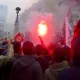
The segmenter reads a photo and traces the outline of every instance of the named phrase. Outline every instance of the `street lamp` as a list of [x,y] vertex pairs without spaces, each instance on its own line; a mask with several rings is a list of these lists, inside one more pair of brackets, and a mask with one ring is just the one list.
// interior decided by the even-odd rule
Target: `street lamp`
[[22,9],[20,7],[16,7],[16,9],[15,9],[17,14],[15,23],[14,34],[15,35],[18,33],[19,29],[19,11]]
[[20,7],[16,7],[16,10],[15,8],[17,15],[18,18],[19,11],[22,9]]

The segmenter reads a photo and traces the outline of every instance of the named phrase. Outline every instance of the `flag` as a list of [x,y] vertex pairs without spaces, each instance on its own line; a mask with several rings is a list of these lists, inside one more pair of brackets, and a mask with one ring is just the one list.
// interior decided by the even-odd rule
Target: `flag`
[[24,38],[20,32],[18,32],[14,37],[15,42],[16,41],[23,42],[24,40]]
[[65,44],[70,47],[70,35],[69,28],[69,24],[67,20],[67,16],[65,19]]
[[69,11],[66,17],[65,16],[64,22],[65,28],[64,28],[65,40],[65,44],[70,47],[71,47],[71,41],[73,37],[73,30],[69,22],[69,18],[70,14]]

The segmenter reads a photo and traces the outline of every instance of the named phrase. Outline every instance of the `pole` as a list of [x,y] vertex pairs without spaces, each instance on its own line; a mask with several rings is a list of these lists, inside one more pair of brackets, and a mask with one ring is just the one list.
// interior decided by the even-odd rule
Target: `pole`
[[19,17],[18,16],[19,12],[17,12],[17,14],[15,22],[14,32],[14,36],[18,33],[19,29]]

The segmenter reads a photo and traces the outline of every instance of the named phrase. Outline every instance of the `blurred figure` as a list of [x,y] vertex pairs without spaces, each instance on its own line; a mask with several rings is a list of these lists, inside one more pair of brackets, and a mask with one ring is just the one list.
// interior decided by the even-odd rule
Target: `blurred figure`
[[21,43],[17,41],[14,41],[13,44],[14,53],[15,55],[14,56],[18,55],[22,55],[21,48]]
[[11,43],[10,39],[8,39],[8,51],[9,51],[7,55],[3,56],[5,55],[0,55],[0,80],[3,80],[4,79],[4,75],[3,77],[4,73],[4,68],[7,63],[11,60],[13,59],[14,53],[13,47]]
[[67,63],[70,63],[70,48],[68,46],[64,46],[63,48],[62,46],[62,53],[64,56],[64,60],[69,62]]
[[62,49],[60,48],[55,48],[53,58],[53,62],[45,72],[45,80],[57,80],[57,77],[59,73],[60,72],[64,69],[68,68],[70,66],[64,64],[66,63],[63,63],[64,59],[64,56],[62,54]]
[[41,68],[39,64],[36,60],[34,56],[33,49],[33,43],[32,43],[28,41],[26,42],[24,42],[23,46],[23,50],[24,56],[20,57],[13,65],[10,76],[9,80],[43,80],[43,77]]
[[8,80],[10,75],[11,70],[13,63],[21,57],[21,46],[20,42],[14,41],[13,44],[14,54],[14,58],[12,60],[8,61],[8,62],[4,67],[4,80]]
[[73,66],[69,69],[64,70],[59,74],[58,79],[59,80],[80,80],[80,40],[78,39],[79,40],[75,41],[74,49],[71,50],[73,50],[72,53],[73,51],[72,55],[73,53],[72,60]]
[[56,45],[56,48],[61,48],[61,43],[59,41]]
[[70,55],[71,59],[72,59],[74,47],[75,46],[77,41],[80,40],[80,19],[74,28],[74,35],[73,39],[71,43],[71,57]]
[[40,56],[42,56],[44,52],[43,47],[42,45],[38,44],[35,49],[37,57]]
[[56,45],[52,43],[51,42],[48,46],[48,52],[51,59],[49,63],[50,65],[52,62],[52,58],[54,54],[54,52]]
[[49,55],[48,49],[44,48],[44,52],[43,56],[44,58],[47,62],[49,64],[52,59],[52,56]]
[[43,75],[45,71],[48,67],[49,63],[46,58],[45,56],[45,59],[43,53],[44,55],[44,49],[42,45],[37,45],[35,49],[36,55],[36,60],[39,62],[43,72]]
[[7,55],[8,51],[8,46],[7,39],[2,38],[0,42],[0,55]]
[[53,43],[50,43],[48,46],[48,51],[50,56],[52,56],[54,52],[55,46]]
[[4,49],[7,47],[7,38],[4,39],[3,37],[1,40],[1,48],[5,48]]

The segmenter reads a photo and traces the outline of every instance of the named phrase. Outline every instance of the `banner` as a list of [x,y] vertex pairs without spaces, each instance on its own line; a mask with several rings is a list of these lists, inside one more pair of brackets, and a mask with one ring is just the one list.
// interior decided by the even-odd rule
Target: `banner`
[[16,41],[23,42],[24,40],[24,38],[20,32],[18,32],[14,37],[15,42]]

